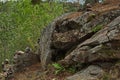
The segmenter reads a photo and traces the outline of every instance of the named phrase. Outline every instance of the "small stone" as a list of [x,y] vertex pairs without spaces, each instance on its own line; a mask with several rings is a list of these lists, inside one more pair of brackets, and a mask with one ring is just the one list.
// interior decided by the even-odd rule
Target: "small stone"
[[58,80],[55,78],[51,79],[54,80]]

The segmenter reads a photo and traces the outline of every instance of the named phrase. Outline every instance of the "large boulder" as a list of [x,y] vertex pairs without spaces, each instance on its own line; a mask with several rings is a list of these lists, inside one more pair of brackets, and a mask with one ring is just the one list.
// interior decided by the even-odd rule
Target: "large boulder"
[[[38,54],[40,54],[40,58],[42,66],[45,69],[47,65],[53,61],[58,61],[62,59],[64,59],[65,56],[71,54],[69,55],[74,54],[79,58],[80,57],[75,54],[79,53],[80,48],[84,48],[86,46],[88,50],[87,52],[90,51],[95,48],[95,49],[100,47],[100,45],[94,46],[95,45],[91,46],[85,45],[90,41],[85,41],[90,39],[93,40],[97,39],[98,36],[101,40],[99,40],[100,42],[103,38],[100,38],[101,36],[106,38],[107,37],[103,35],[107,34],[106,33],[107,28],[104,28],[106,25],[108,26],[111,24],[107,25],[109,23],[113,20],[120,15],[120,10],[118,9],[117,11],[116,9],[111,11],[102,13],[102,14],[98,12],[94,11],[90,11],[81,13],[75,13],[77,12],[66,14],[58,18],[54,21],[42,31],[41,36],[38,42],[39,44]],[[111,36],[110,34],[115,32],[114,31],[113,29],[109,34]],[[78,50],[76,50],[78,45],[80,46]],[[98,32],[101,28],[103,30],[99,32]],[[98,44],[95,42],[91,44]],[[95,37],[95,39],[91,39],[94,37]],[[85,52],[86,56],[88,54]],[[116,24],[115,22],[114,24]],[[104,39],[106,40],[108,39]],[[86,51],[86,47],[85,50]],[[97,32],[99,33],[96,33]]]

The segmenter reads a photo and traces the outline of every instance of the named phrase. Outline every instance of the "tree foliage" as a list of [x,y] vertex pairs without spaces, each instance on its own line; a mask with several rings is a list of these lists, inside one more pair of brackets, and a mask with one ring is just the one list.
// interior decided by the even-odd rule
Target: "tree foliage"
[[34,47],[39,36],[40,36],[40,32],[42,28],[50,23],[55,18],[63,13],[63,11],[62,4],[58,4],[57,2],[52,3],[52,5],[46,2],[34,5],[32,5],[30,0],[21,0],[19,1],[15,1],[17,2],[12,1],[8,1],[4,3],[0,3],[0,36],[0,63],[6,58],[11,59],[11,58],[16,50],[23,50],[28,46],[35,50],[35,47]]

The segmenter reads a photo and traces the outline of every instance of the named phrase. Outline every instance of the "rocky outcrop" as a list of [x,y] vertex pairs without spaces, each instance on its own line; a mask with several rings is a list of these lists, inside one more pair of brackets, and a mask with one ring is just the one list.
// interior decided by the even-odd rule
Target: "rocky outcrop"
[[[40,54],[41,64],[44,70],[45,69],[46,69],[48,64],[49,64],[52,62],[58,62],[64,66],[64,67],[75,66],[79,64],[82,64],[79,66],[77,66],[78,69],[79,67],[81,71],[72,76],[67,78],[67,80],[94,80],[103,79],[107,73],[112,73],[108,71],[110,71],[112,67],[114,67],[116,64],[120,59],[120,53],[119,55],[120,49],[120,23],[120,10],[118,7],[116,10],[116,8],[102,13],[101,12],[93,11],[84,12],[79,14],[80,15],[72,15],[76,13],[72,13],[66,14],[56,19],[55,21],[45,28],[41,34],[42,34],[39,41],[38,40],[39,45],[39,49],[38,54]],[[119,79],[118,75],[115,79]],[[80,66],[83,66],[82,69]],[[119,67],[116,68],[119,70]],[[111,79],[113,78],[112,76]]]
[[[108,26],[109,27],[110,24],[108,25],[107,24],[111,22],[113,20],[120,15],[120,11],[119,9],[117,10],[113,10],[109,12],[104,12],[106,13],[99,14],[99,12],[91,11],[83,13],[82,14],[78,16],[74,16],[73,18],[69,17],[71,15],[75,13],[66,14],[63,16],[57,19],[47,27],[43,30],[42,35],[40,38],[39,45],[40,45],[39,49],[39,53],[37,54],[40,54],[41,62],[43,66],[44,69],[46,65],[52,61],[58,61],[62,59],[67,55],[73,53],[71,52],[72,50],[74,55],[75,54],[74,52],[76,48],[79,44],[83,49],[87,43],[84,41],[88,42],[90,41],[86,41],[87,39],[89,40],[89,38],[95,37],[94,41],[96,39],[98,39],[94,36],[100,37],[102,37],[101,36],[106,38],[105,34],[106,36],[107,28],[103,29],[106,25]],[[86,45],[85,52],[87,48],[91,51],[90,49],[91,49],[102,47],[102,45],[97,45],[96,48],[95,47],[94,44],[96,45],[98,43],[94,42],[94,43],[91,42],[92,44],[92,48],[88,48],[90,47],[91,47]],[[100,30],[101,28],[102,30],[103,31],[96,33],[96,32]],[[103,38],[99,38],[102,39],[99,41],[102,41]],[[109,33],[109,34],[113,32],[113,31]],[[114,20],[113,24],[115,22]],[[76,56],[78,57],[77,54]],[[77,50],[76,52],[78,52]]]
[[85,41],[77,46],[77,48],[72,51],[69,55],[65,57],[64,61],[67,61],[65,62],[70,63],[72,61],[74,62],[72,63],[77,62],[84,63],[98,61],[107,61],[115,59],[120,59],[120,53],[119,55],[120,49],[119,45],[120,43],[120,37],[119,39],[120,33],[120,16],[118,17],[110,23],[106,26],[108,27],[106,27],[95,34],[90,38]]
[[53,44],[54,46],[53,40],[52,42],[53,37],[52,39],[53,33],[53,31],[55,34],[55,30],[54,32],[55,28],[58,24],[59,26],[59,22],[60,24],[62,20],[63,21],[67,19],[68,18],[64,18],[64,17],[69,15],[74,13],[68,13],[60,17],[54,21],[44,29],[43,30],[41,34],[42,35],[38,41],[39,46],[38,49],[37,53],[41,55],[40,56],[41,64],[43,65],[43,69],[45,69],[47,64],[51,62],[54,57],[53,56],[57,54],[55,53],[60,51],[59,50],[55,50]]
[[[101,5],[105,7],[104,9],[100,8],[98,8],[103,10],[97,10],[95,6],[91,6],[89,11],[77,12],[67,13],[56,19],[50,24],[46,27],[43,30],[39,39],[38,40],[38,44],[36,54],[33,53],[30,48],[27,48],[24,52],[22,51],[17,51],[14,56],[13,61],[13,65],[10,65],[8,60],[5,61],[2,66],[3,70],[3,72],[2,76],[4,76],[6,80],[14,79],[13,73],[17,72],[21,72],[25,71],[26,67],[28,67],[36,63],[41,62],[41,66],[39,65],[40,68],[42,65],[42,69],[46,70],[48,67],[48,70],[44,72],[46,76],[53,73],[51,72],[55,70],[53,70],[53,65],[51,70],[47,65],[53,62],[57,62],[56,63],[57,67],[63,67],[64,71],[70,69],[77,72],[73,75],[66,78],[66,80],[120,80],[120,7],[116,1],[111,0],[110,3],[114,3],[112,5],[108,5],[102,4]],[[41,70],[35,70],[37,71],[37,75],[44,76],[39,74],[43,70],[39,69]],[[55,79],[52,74],[52,77],[48,79]],[[2,79],[1,74],[0,75],[0,79]],[[59,63],[60,65],[61,66],[57,65],[57,63]],[[100,4],[96,5],[99,6]],[[64,78],[60,79],[61,80]],[[47,80],[46,78],[44,77]]]
[[[66,68],[70,68],[70,66],[74,66],[75,70],[77,70],[76,74],[65,79],[70,80],[96,80],[100,79],[103,80],[107,78],[109,80],[113,79],[115,80],[120,79],[120,63],[119,65],[120,56],[119,51],[120,53],[120,8],[116,8],[114,9],[110,9],[107,11],[102,12],[96,11],[74,12],[65,14],[55,20],[45,28],[43,30],[39,39],[38,40],[38,47],[37,45],[38,50],[35,52],[38,54],[34,54],[34,52],[32,52],[30,48],[26,48],[25,52],[21,51],[17,51],[14,56],[13,61],[14,62],[12,66],[8,64],[4,64],[3,70],[7,73],[6,78],[11,78],[12,75],[16,72],[20,72],[25,71],[25,68],[30,66],[40,61],[42,66],[42,69],[46,70],[47,69],[47,65],[53,62],[57,62],[61,64],[66,70]],[[5,66],[11,66],[9,67],[5,68],[7,67]]]

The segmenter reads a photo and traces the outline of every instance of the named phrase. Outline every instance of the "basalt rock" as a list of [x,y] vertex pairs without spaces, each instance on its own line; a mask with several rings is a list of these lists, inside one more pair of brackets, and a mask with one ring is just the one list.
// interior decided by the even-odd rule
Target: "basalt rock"
[[[110,49],[114,50],[116,54],[114,56],[116,56],[115,60],[116,59],[120,57],[117,57],[119,56],[118,52],[111,47],[110,48],[111,44],[116,44],[116,41],[117,37],[115,40],[109,40],[109,36],[111,39],[116,35],[120,36],[119,35],[115,33],[119,32],[119,22],[120,10],[118,9],[114,9],[116,10],[107,11],[109,12],[100,13],[96,11],[90,11],[81,13],[73,16],[73,14],[77,14],[76,13],[72,13],[66,14],[58,18],[54,21],[42,31],[41,36],[39,42],[39,49],[38,54],[40,55],[41,63],[44,69],[46,68],[47,64],[61,60],[64,62],[68,62],[69,65],[72,62],[80,62],[82,63],[95,61],[100,60],[110,60],[115,58],[112,56],[114,55],[107,56],[103,50],[105,50],[112,53],[110,50]],[[102,57],[99,55],[104,54]],[[117,44],[119,41],[118,39],[117,42],[118,40]],[[115,19],[116,18],[118,19]]]

